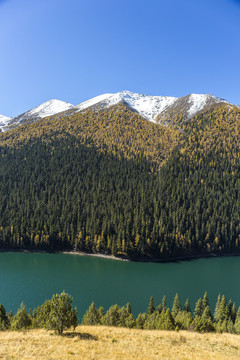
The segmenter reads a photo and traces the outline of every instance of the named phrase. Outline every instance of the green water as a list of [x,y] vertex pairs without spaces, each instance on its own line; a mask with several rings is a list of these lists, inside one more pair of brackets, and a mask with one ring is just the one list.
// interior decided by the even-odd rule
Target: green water
[[47,299],[51,298],[52,294],[59,293],[64,290],[74,297],[74,303],[78,308],[80,318],[93,300],[97,306],[103,305],[105,309],[116,303],[123,305],[130,301],[134,315],[145,310],[148,304],[150,296],[154,295],[157,305],[161,300],[164,294],[168,297],[168,306],[171,306],[174,295],[177,291],[183,303],[188,297],[193,310],[196,300],[207,291],[213,309],[219,293],[224,293],[228,299],[232,298],[240,306],[240,287],[238,281],[238,276],[240,272],[240,257],[210,258],[174,263],[142,263],[121,261],[85,256],[58,254],[26,253],[6,252],[0,254],[0,303],[3,303],[7,310],[15,312],[22,300],[29,309],[41,304]]

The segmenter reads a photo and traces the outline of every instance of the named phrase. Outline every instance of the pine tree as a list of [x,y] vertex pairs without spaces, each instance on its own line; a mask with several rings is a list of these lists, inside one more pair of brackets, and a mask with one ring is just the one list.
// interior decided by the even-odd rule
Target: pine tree
[[154,297],[152,296],[151,295],[149,305],[147,310],[147,314],[150,315],[155,311],[155,306]]
[[209,305],[207,305],[204,309],[202,316],[202,317],[204,320],[208,320],[212,321],[213,319],[212,320],[212,315],[211,310]]
[[55,330],[58,334],[62,334],[64,329],[69,329],[72,325],[75,329],[78,323],[77,314],[77,309],[72,307],[73,299],[72,297],[63,291],[61,294],[54,295],[50,301],[50,311],[45,323],[46,328]]
[[202,303],[203,307],[203,310],[208,307],[209,307],[209,301],[207,292],[205,292]]
[[229,319],[232,320],[233,311],[233,307],[232,300],[230,299],[227,305],[226,310],[226,317],[229,321]]
[[227,302],[225,296],[226,295],[223,295],[219,306],[219,319],[220,321],[227,320]]
[[147,314],[145,313],[139,313],[136,320],[136,328],[141,329],[145,328],[144,327],[145,322],[147,318]]
[[221,300],[221,296],[219,293],[217,301],[215,308],[214,315],[214,321],[216,322],[220,320],[220,306]]
[[194,313],[194,317],[198,317],[197,316],[201,317],[203,313],[203,305],[201,297],[197,302],[195,306]]
[[170,309],[167,309],[167,310],[164,315],[164,319],[161,327],[162,330],[174,330],[175,328],[175,324],[174,319],[170,311]]
[[231,318],[231,319],[233,322],[234,324],[235,322],[237,313],[236,304],[234,303],[232,307]]
[[234,326],[235,332],[238,334],[240,334],[240,308],[239,306],[236,316],[236,318]]
[[191,313],[190,304],[188,299],[187,299],[184,305],[184,309],[183,310],[188,313]]
[[167,300],[166,296],[163,296],[162,300],[162,304],[163,310],[167,310]]
[[111,306],[107,311],[105,315],[102,319],[104,325],[113,326],[119,326],[120,324],[120,309],[118,305],[116,304],[112,306]]
[[82,324],[87,325],[96,325],[100,323],[100,318],[98,310],[97,310],[94,302],[93,302],[88,309],[83,317],[82,322]]
[[6,311],[3,305],[1,303],[0,306],[0,330],[4,330],[9,328],[10,324],[9,318],[8,317],[6,313]]
[[132,314],[132,311],[130,303],[129,302],[126,304],[126,308],[127,312],[129,315]]
[[173,317],[176,317],[179,312],[181,311],[181,307],[179,298],[178,294],[176,294],[174,300],[173,299],[172,313]]
[[25,330],[30,327],[31,323],[31,319],[27,312],[25,305],[22,302],[19,309],[17,313],[13,318],[12,323],[11,325],[12,329],[17,330],[25,329]]

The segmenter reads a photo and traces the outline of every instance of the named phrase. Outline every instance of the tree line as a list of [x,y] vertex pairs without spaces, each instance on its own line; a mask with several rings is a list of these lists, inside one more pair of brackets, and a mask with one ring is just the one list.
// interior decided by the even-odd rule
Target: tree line
[[[219,295],[216,303],[214,312],[212,313],[209,303],[207,292],[205,292],[204,296],[197,301],[192,313],[188,298],[183,306],[177,293],[175,297],[171,309],[167,305],[167,300],[165,295],[158,306],[155,306],[155,301],[152,295],[148,306],[145,312],[141,313],[135,318],[132,312],[130,302],[121,307],[116,304],[112,306],[106,311],[101,307],[97,308],[93,302],[85,313],[81,321],[81,325],[98,325],[113,326],[142,329],[169,330],[185,330],[201,332],[215,332],[219,333],[226,332],[236,334],[240,334],[240,307],[237,309],[236,305],[230,299],[228,302],[224,295]],[[65,292],[53,296],[51,300],[47,300],[40,306],[33,310],[27,310],[23,302],[15,315],[11,311],[7,314],[4,306],[0,303],[0,330],[23,330],[37,328],[44,328],[50,330],[54,330],[61,335],[63,331],[71,327],[75,328],[78,324],[77,308],[73,308],[73,298]]]

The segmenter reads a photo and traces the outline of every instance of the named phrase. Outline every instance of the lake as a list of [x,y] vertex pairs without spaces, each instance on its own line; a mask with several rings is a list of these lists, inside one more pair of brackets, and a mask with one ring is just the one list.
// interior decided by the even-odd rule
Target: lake
[[64,290],[74,297],[74,304],[78,309],[79,319],[93,300],[98,307],[102,305],[105,309],[116,303],[122,306],[130,301],[134,315],[145,310],[148,306],[150,295],[154,296],[156,305],[161,302],[163,295],[167,295],[168,306],[172,307],[172,301],[177,291],[183,304],[189,297],[192,311],[198,298],[202,297],[207,290],[211,306],[213,311],[219,293],[224,294],[229,301],[230,297],[236,305],[240,306],[240,287],[237,279],[240,272],[240,257],[207,258],[181,262],[159,263],[146,263],[122,261],[86,256],[62,254],[3,252],[0,256],[0,301],[8,311],[16,312],[21,302],[32,309],[46,300],[51,298],[53,294],[59,293]]

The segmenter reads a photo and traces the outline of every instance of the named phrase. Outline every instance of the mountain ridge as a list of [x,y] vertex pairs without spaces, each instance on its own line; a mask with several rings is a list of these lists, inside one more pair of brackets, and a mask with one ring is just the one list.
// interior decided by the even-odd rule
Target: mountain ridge
[[124,103],[133,111],[137,112],[147,120],[155,122],[160,122],[164,125],[167,125],[177,113],[182,113],[183,120],[189,120],[200,111],[202,111],[211,105],[214,105],[222,103],[228,103],[227,101],[209,94],[192,94],[177,98],[168,96],[155,96],[145,95],[125,90],[114,94],[108,93],[97,96],[81,103],[77,105],[73,105],[69,103],[56,99],[52,99],[43,103],[38,106],[23,113],[13,118],[9,118],[0,114],[0,129],[4,132],[25,123],[34,122],[47,116],[76,113],[80,111],[85,111],[89,108],[94,108],[100,110],[120,103]]

